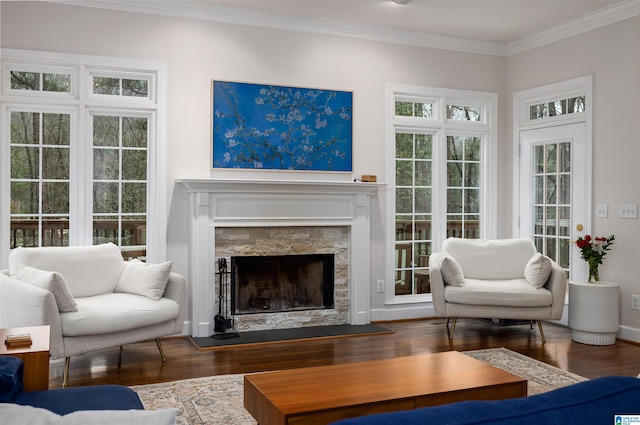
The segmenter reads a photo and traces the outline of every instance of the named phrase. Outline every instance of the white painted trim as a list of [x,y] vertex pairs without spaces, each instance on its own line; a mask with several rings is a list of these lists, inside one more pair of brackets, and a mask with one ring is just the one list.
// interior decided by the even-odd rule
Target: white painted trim
[[216,4],[209,2],[188,2],[177,0],[157,0],[145,2],[126,0],[60,0],[50,2],[72,5],[200,20],[223,23],[327,35],[381,42],[501,56],[509,56],[626,19],[636,16],[640,13],[639,8],[640,0],[626,0],[614,5],[524,37],[504,42],[487,41],[418,31],[401,30],[377,25],[360,24],[317,18],[303,18],[263,12],[244,8]]
[[617,338],[623,339],[631,342],[640,343],[640,328],[637,328],[624,325],[620,325],[619,331],[617,333]]
[[[167,223],[169,211],[167,188],[166,95],[167,85],[167,66],[165,62],[101,56],[12,49],[0,49],[2,80],[0,98],[3,107],[0,124],[9,123],[7,105],[18,105],[30,108],[36,104],[44,108],[61,106],[77,110],[73,134],[91,138],[86,132],[90,126],[85,124],[91,111],[103,108],[113,111],[118,110],[133,114],[139,112],[152,121],[149,130],[150,139],[155,137],[155,143],[149,147],[148,201],[147,206],[147,238],[148,260],[153,263],[166,260]],[[60,96],[37,93],[17,93],[9,89],[7,65],[26,64],[36,69],[51,70],[65,70],[72,73],[72,93]],[[151,94],[148,99],[130,98],[111,98],[107,101],[90,95],[91,91],[88,73],[102,68],[111,70],[122,75],[143,75],[149,78]],[[8,152],[4,146],[9,139],[9,126],[5,125],[2,135],[0,173],[0,200],[5,201],[1,205],[8,205],[10,183],[1,177],[8,174]],[[79,188],[73,192],[81,206],[70,211],[87,217],[86,202],[92,188],[83,188],[84,181],[76,175],[71,175],[71,182],[81,182]],[[0,223],[0,268],[8,258],[9,222],[3,219]],[[71,245],[91,243],[91,220],[86,220],[85,227],[73,233]],[[88,167],[84,171],[88,176],[92,173],[90,160],[84,160],[89,153],[82,144],[76,143],[78,159]]]
[[175,182],[187,191],[189,203],[189,227],[188,280],[191,285],[191,335],[198,337],[211,335],[213,331],[212,321],[215,314],[214,290],[215,284],[215,227],[328,226],[342,225],[350,227],[349,268],[349,324],[370,324],[371,283],[370,274],[370,213],[371,197],[385,184],[323,181],[251,180],[211,179],[180,179]]
[[[446,153],[441,150],[446,144],[446,134],[478,135],[485,139],[482,154],[482,186],[490,190],[482,190],[482,209],[479,214],[483,217],[481,232],[484,238],[495,238],[497,234],[497,191],[491,189],[497,187],[498,130],[498,97],[497,93],[396,84],[387,84],[385,95],[385,130],[386,174],[388,178],[386,210],[386,224],[388,229],[395,229],[395,202],[393,196],[395,192],[395,129],[433,133],[433,163],[432,187],[446,187]],[[425,302],[431,305],[431,294],[395,296],[394,283],[395,234],[390,230],[385,239],[385,305],[389,308],[396,305],[409,304],[418,305]],[[397,98],[415,101],[433,100],[433,119],[395,117],[395,102]],[[460,122],[446,119],[446,107],[451,101],[462,104],[482,106],[484,119],[480,122]],[[447,201],[445,189],[432,193],[433,217],[445,217]],[[431,237],[434,250],[439,249],[446,236],[443,226],[434,224]]]
[[640,15],[640,1],[636,0],[627,0],[563,23],[542,30],[526,36],[511,40],[506,43],[506,56],[509,56],[520,53],[574,36],[582,34],[595,29]]
[[[513,212],[513,218],[512,235],[519,235],[520,197],[520,132],[524,130],[549,127],[555,125],[585,122],[585,162],[586,166],[585,185],[585,205],[590,206],[592,202],[592,180],[591,171],[593,143],[592,129],[593,117],[593,74],[530,89],[514,92],[513,97],[513,127],[512,140],[514,153],[512,166],[514,179],[512,204]],[[581,114],[570,114],[555,118],[530,121],[524,118],[528,112],[525,107],[532,102],[542,101],[562,97],[569,94],[585,95],[585,112]],[[591,228],[591,207],[586,212],[586,224]]]

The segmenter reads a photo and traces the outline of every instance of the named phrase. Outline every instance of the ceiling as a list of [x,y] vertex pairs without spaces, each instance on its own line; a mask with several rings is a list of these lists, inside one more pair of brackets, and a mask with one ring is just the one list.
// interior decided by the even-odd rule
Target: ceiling
[[640,0],[411,0],[405,5],[396,4],[393,0],[60,0],[52,1],[58,3],[176,16],[238,24],[277,28],[305,32],[313,32],[396,43],[502,55],[508,55],[635,16],[640,15]]
[[410,0],[407,5],[400,5],[391,0],[204,0],[210,3],[253,9],[270,13],[309,18],[319,18],[347,22],[376,25],[406,30],[462,37],[485,41],[507,42],[602,9],[620,2],[620,0]]

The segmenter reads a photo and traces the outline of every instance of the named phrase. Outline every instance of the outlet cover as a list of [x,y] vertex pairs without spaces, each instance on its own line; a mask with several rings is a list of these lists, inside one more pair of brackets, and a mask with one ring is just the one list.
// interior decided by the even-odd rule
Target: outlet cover
[[632,300],[632,304],[631,308],[635,310],[640,310],[640,295],[631,295]]

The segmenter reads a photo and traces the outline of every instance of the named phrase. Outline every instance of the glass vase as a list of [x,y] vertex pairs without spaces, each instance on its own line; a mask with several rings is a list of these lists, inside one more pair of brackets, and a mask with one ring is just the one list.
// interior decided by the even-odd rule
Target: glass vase
[[598,264],[589,264],[589,275],[588,282],[591,283],[598,283],[599,281],[599,275]]

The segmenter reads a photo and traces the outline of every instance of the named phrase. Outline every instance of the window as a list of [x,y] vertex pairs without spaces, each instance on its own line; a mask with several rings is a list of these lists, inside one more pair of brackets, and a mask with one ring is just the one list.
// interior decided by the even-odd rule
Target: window
[[70,153],[71,139],[71,113],[39,112],[13,110],[10,115],[10,207],[11,235],[10,246],[69,246]]
[[397,299],[412,296],[418,300],[430,294],[429,271],[429,256],[449,236],[470,238],[493,237],[495,230],[495,214],[489,213],[495,210],[495,191],[488,190],[495,182],[494,171],[496,135],[494,119],[496,115],[497,100],[496,94],[414,87],[399,86],[391,88],[394,156],[389,158],[394,201],[389,215],[395,230],[391,256],[394,287],[391,297]]
[[122,115],[93,115],[93,207],[93,243],[97,244],[109,242],[135,250],[143,251],[146,244],[147,184],[148,118]]
[[[164,238],[163,173],[158,117],[161,106],[158,102],[159,80],[165,70],[161,64],[105,58],[73,56],[46,54],[48,62],[54,56],[59,64],[40,64],[38,52],[8,51],[7,59],[3,64],[2,121],[9,124],[2,135],[2,157],[0,164],[2,208],[0,227],[0,257],[7,258],[9,250],[19,246],[66,246],[112,242],[120,247],[125,258],[150,256],[159,260],[164,258]],[[150,203],[150,194],[156,195]],[[87,81],[84,88],[80,81]]]

